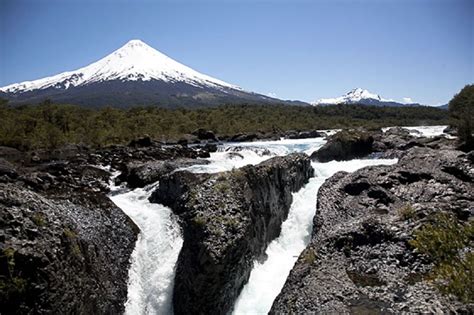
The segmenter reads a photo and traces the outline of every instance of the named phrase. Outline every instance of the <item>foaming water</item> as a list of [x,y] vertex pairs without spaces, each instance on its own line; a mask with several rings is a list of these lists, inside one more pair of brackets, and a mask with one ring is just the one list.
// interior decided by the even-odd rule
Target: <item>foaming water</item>
[[234,168],[239,168],[248,165],[255,165],[276,156],[284,156],[296,152],[303,152],[309,155],[321,147],[326,141],[322,138],[312,138],[310,139],[293,139],[295,140],[286,139],[274,141],[264,141],[241,143],[229,143],[221,146],[217,152],[211,153],[211,157],[207,159],[211,163],[206,165],[197,165],[185,168],[183,169],[196,173],[213,173],[232,170]]
[[113,192],[109,198],[128,215],[137,225],[140,229],[140,233],[131,257],[131,266],[129,272],[127,301],[125,305],[125,314],[133,315],[142,314],[172,314],[172,295],[174,280],[174,269],[183,241],[178,223],[171,210],[163,205],[151,203],[147,200],[157,184],[153,184],[142,189],[136,189],[132,191],[121,192],[117,191],[117,187],[112,187]]
[[[448,126],[444,125],[440,125],[436,126],[427,126],[405,127],[401,127],[409,131],[411,135],[419,137],[433,137],[443,135],[448,138],[453,138],[452,136],[445,133],[444,134],[444,129]],[[391,127],[381,128],[384,132],[393,127]]]
[[373,165],[387,165],[396,163],[397,159],[385,160],[381,159],[375,160],[368,160],[364,159],[339,162],[334,161],[326,163],[312,163],[316,175],[299,191],[293,194],[293,201],[287,220],[283,222],[280,236],[270,243],[266,251],[268,258],[262,264],[256,260],[248,282],[244,287],[234,307],[234,314],[266,314],[270,309],[274,300],[281,290],[298,256],[309,243],[313,225],[313,218],[315,213],[317,192],[324,181],[338,171],[352,172],[363,167]]

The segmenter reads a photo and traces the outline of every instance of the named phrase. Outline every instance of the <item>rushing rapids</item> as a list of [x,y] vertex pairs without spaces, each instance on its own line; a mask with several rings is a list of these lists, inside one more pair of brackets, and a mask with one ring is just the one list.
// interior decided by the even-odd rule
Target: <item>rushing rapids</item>
[[[162,205],[151,203],[147,200],[158,183],[129,191],[113,185],[111,199],[140,227],[141,233],[132,256],[132,265],[129,271],[128,299],[126,305],[126,314],[172,314],[172,297],[176,262],[183,242],[179,225],[175,216],[170,209]],[[316,175],[301,189],[293,194],[293,200],[287,220],[283,223],[280,236],[270,243],[266,251],[267,260],[255,263],[248,282],[244,287],[234,307],[234,314],[246,314],[265,313],[269,311],[275,298],[282,288],[288,275],[299,255],[308,244],[312,229],[312,219],[315,213],[317,193],[324,181],[339,171],[352,172],[369,165],[387,165],[396,163],[397,159],[359,159],[339,162],[333,161],[325,163],[312,162]],[[307,139],[253,142],[249,143],[228,143],[220,146],[218,151],[210,155],[209,164],[187,167],[186,170],[197,173],[213,173],[231,170],[250,164],[255,165],[274,156],[283,156],[293,152],[303,152],[309,155],[326,143],[322,138]],[[442,132],[442,128],[438,127],[432,129],[424,128],[423,132],[430,136],[436,135]]]

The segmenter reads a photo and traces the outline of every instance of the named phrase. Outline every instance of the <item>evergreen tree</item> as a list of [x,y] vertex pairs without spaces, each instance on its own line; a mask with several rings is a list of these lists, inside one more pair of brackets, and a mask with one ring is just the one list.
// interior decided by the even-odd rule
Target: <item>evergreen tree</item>
[[472,132],[473,132],[474,122],[474,86],[472,83],[471,85],[467,85],[457,94],[453,98],[449,103],[449,111],[454,123],[458,130],[458,136],[461,141],[465,142],[465,146],[467,150],[472,149],[474,144]]

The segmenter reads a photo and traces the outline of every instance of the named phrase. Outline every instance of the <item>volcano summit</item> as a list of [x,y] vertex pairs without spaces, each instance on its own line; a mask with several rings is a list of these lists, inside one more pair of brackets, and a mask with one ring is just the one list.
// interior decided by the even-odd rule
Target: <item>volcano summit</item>
[[239,87],[214,78],[196,71],[174,60],[148,45],[140,40],[131,40],[122,47],[96,62],[74,71],[69,71],[41,79],[13,84],[0,88],[0,97],[6,98],[12,103],[37,103],[47,99],[58,102],[98,107],[109,105],[116,106],[154,105],[164,107],[178,107],[209,106],[227,103],[266,103],[281,102],[280,100],[255,93],[246,91]]

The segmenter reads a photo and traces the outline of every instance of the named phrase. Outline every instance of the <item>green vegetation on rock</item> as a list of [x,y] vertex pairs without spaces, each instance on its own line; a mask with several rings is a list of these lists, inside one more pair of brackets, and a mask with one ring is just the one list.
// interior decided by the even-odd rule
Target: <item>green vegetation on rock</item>
[[472,252],[472,242],[474,238],[474,222],[470,222],[466,224],[461,224],[452,216],[445,213],[440,213],[435,216],[431,223],[426,223],[414,233],[415,238],[409,242],[413,246],[421,253],[429,257],[435,264],[432,275],[436,282],[437,287],[443,292],[447,294],[452,294],[458,297],[462,301],[466,303],[470,303],[474,302],[474,285],[472,280],[474,277],[474,255]]
[[8,272],[8,274],[4,276],[0,276],[0,302],[3,303],[4,301],[17,300],[22,293],[27,289],[27,281],[18,275],[15,269],[16,265],[15,260],[15,251],[12,247],[8,247],[3,249],[0,255],[0,265],[6,265]]
[[416,216],[416,212],[414,208],[411,205],[407,204],[398,209],[398,215],[404,220],[408,220],[413,218]]

